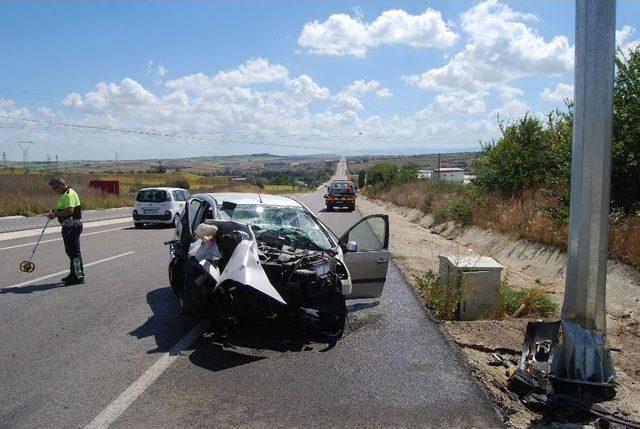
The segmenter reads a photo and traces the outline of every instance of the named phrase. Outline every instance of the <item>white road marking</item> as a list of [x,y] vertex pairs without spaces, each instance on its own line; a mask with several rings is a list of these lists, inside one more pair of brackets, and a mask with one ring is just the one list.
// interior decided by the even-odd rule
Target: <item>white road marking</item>
[[203,334],[208,324],[206,321],[201,321],[173,346],[171,350],[165,353],[150,367],[99,414],[84,428],[87,429],[100,429],[109,427],[147,388],[151,386],[180,355],[188,347],[198,338]]
[[[48,279],[54,277],[58,276],[62,274],[68,273],[68,269],[51,274],[33,279],[6,287],[0,288],[0,290],[10,289],[17,288],[29,285],[33,283]],[[135,251],[131,251],[124,253],[89,263],[84,265],[85,268],[105,262],[106,262],[125,256],[135,253]]]
[[[9,232],[0,234],[0,241],[4,241],[19,238],[31,237],[40,235],[44,226],[44,223],[35,229]],[[87,222],[83,225],[85,229],[121,223],[132,222],[132,216],[128,216],[126,217],[106,220]],[[61,228],[60,226],[54,226],[46,228],[45,235],[48,234],[60,232]]]
[[[81,237],[84,237],[103,233],[123,230],[127,228],[115,228],[113,229],[109,229],[90,233],[82,234]],[[0,251],[29,246],[37,244],[36,242],[27,243],[0,248]],[[62,238],[55,238],[57,239],[44,240],[40,240],[40,244],[58,241],[62,241]]]

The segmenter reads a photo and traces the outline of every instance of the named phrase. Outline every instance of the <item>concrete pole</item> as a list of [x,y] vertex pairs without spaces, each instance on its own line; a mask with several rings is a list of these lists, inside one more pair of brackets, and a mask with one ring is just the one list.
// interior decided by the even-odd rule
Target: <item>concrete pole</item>
[[609,383],[616,377],[606,342],[606,273],[608,253],[608,227],[610,190],[613,90],[615,55],[615,0],[576,0],[576,26],[574,95],[575,107],[573,138],[570,215],[567,270],[564,301],[561,314],[563,337],[554,361],[553,372],[555,377],[576,383]]

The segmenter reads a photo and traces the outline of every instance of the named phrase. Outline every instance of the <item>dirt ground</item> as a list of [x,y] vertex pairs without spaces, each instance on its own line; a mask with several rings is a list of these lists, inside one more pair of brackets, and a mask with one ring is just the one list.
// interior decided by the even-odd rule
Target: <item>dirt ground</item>
[[[418,210],[395,206],[390,203],[359,197],[358,208],[364,215],[384,212],[390,216],[391,229],[390,248],[393,258],[409,282],[415,286],[415,276],[429,270],[438,271],[438,255],[443,254],[492,256],[504,266],[503,275],[507,276],[510,283],[518,287],[536,286],[544,288],[558,304],[562,304],[565,255],[556,250],[525,242],[517,242],[494,232],[475,229],[460,230],[451,225],[431,229],[431,218]],[[488,366],[494,352],[502,356],[512,368],[516,366],[522,347],[527,319],[508,317],[502,320],[446,321],[441,323],[448,336],[462,348],[474,375],[492,396],[507,425],[515,428],[536,427],[557,427],[557,423],[549,423],[540,415],[527,409],[506,387],[507,378],[505,366]],[[608,337],[620,385],[615,399],[602,405],[613,411],[620,411],[633,420],[640,421],[640,330],[638,304],[640,297],[637,273],[629,271],[628,267],[610,266],[607,287],[616,293],[611,297],[607,294],[608,306]]]

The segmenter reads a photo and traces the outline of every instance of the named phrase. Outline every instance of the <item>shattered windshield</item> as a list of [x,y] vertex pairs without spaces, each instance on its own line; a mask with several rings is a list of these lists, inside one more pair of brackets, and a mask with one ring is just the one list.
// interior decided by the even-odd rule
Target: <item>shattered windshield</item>
[[255,230],[277,230],[298,235],[307,239],[314,244],[319,247],[326,250],[334,246],[320,226],[310,214],[301,207],[283,206],[255,205],[242,205],[224,204],[220,210],[220,215],[223,220],[229,220],[250,225]]

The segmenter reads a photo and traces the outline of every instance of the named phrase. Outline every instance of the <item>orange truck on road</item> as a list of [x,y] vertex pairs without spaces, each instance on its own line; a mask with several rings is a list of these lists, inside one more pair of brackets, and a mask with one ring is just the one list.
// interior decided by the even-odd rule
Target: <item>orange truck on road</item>
[[326,194],[324,195],[326,207],[328,211],[332,211],[336,207],[346,207],[350,211],[355,211],[356,195],[356,189],[352,181],[344,180],[334,180],[328,185]]

